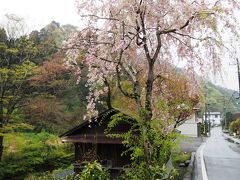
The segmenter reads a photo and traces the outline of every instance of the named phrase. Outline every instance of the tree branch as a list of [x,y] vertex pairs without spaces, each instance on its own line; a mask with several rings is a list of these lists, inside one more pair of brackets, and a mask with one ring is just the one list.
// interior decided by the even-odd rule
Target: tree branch
[[140,14],[141,26],[143,34],[142,42],[143,42],[145,54],[147,58],[147,59],[150,63],[151,59],[151,58],[147,44],[147,40],[146,37],[147,35],[145,27],[145,22],[144,20],[145,12],[141,12]]
[[100,19],[108,20],[115,21],[119,21],[119,19],[115,18],[110,18],[97,16],[97,15],[90,14],[88,15],[82,15],[82,17],[94,17]]
[[121,77],[119,67],[121,65],[121,61],[122,57],[124,51],[122,50],[121,50],[117,66],[116,67],[117,81],[118,87],[122,94],[126,96],[127,97],[132,98],[130,99],[134,99],[134,95],[129,93],[122,88],[121,81]]
[[185,28],[189,25],[190,21],[192,21],[194,19],[195,15],[192,16],[186,21],[184,25],[180,26],[180,28],[179,29],[173,28],[175,29],[163,30],[159,32],[162,34],[164,34],[173,33],[179,30],[181,30]]
[[160,38],[161,34],[158,30],[156,33],[157,39],[157,47],[152,59],[154,62],[156,60],[160,51],[161,47],[162,43],[161,45],[161,36]]
[[107,96],[107,101],[106,99],[108,109],[111,109],[112,108],[111,99],[111,89],[109,84],[106,78],[104,78],[104,82],[108,89]]

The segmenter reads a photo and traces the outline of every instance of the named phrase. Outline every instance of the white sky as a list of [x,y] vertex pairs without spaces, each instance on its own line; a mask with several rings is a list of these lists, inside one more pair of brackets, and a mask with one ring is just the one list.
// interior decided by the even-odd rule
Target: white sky
[[[4,25],[5,21],[5,14],[15,14],[19,16],[24,18],[26,23],[27,31],[30,32],[33,30],[39,30],[48,24],[53,20],[60,23],[61,25],[66,24],[71,24],[77,26],[81,25],[75,6],[75,0],[0,0],[0,25]],[[222,81],[219,77],[211,78],[217,84],[226,87],[230,89],[238,90],[238,81],[237,66],[229,65],[230,61],[225,59],[223,63],[223,73],[222,71],[223,79]]]
[[232,60],[225,60],[222,64],[222,79],[220,76],[214,77],[212,78],[212,82],[218,85],[225,87],[229,89],[237,90],[238,92],[238,72],[236,62],[235,62]]
[[53,20],[63,25],[64,24],[70,24],[78,26],[79,24],[79,17],[76,10],[75,5],[75,0],[0,0],[0,24],[3,25],[5,19],[4,15],[7,14],[15,14],[25,19],[27,25],[28,31],[35,30],[39,30],[48,24]]

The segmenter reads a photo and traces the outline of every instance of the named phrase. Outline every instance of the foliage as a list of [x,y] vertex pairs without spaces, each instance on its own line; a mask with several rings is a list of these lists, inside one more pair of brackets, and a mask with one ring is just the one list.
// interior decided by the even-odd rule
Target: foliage
[[65,174],[67,170],[68,171],[73,171],[73,165],[71,165],[65,168],[62,168],[56,169],[52,171],[48,171],[39,173],[34,173],[29,175],[24,179],[29,180],[64,180],[62,179],[73,180],[75,177],[76,179],[80,176],[78,175],[73,174],[65,175],[67,176],[63,178],[61,175],[61,174]]
[[63,53],[59,52],[54,54],[53,54],[51,59],[49,60],[44,61],[42,65],[38,66],[37,70],[36,68],[35,76],[34,76],[30,78],[31,84],[33,86],[35,86],[37,91],[41,91],[41,89],[46,89],[53,94],[57,94],[60,90],[65,89],[66,89],[66,87],[70,85],[71,81],[71,77],[70,75],[71,69],[66,67],[64,64],[63,60],[64,58]]
[[24,111],[26,120],[25,121],[30,124],[35,126],[34,130],[36,131],[34,132],[40,132],[43,130],[45,130],[49,132],[57,132],[61,133],[66,129],[71,127],[71,123],[69,122],[73,121],[73,120],[69,112],[66,111],[66,107],[61,100],[53,96],[48,95],[42,96],[38,95],[40,96],[30,99],[27,107],[24,107]]
[[230,123],[230,130],[238,134],[240,134],[240,119],[238,119]]
[[27,175],[31,173],[42,172],[48,170],[52,170],[56,168],[69,166],[74,154],[70,153],[72,149],[67,146],[62,144],[58,138],[55,135],[43,132],[37,134],[33,133],[17,133],[5,134],[5,153],[2,161],[0,167],[0,179],[7,179],[12,178],[21,179]]
[[37,64],[40,65],[46,60],[47,60],[51,59],[53,55],[59,51],[64,40],[74,31],[76,31],[76,27],[75,27],[71,25],[66,25],[60,26],[59,22],[52,21],[51,23],[47,25],[39,31],[32,31],[29,35],[29,37],[33,42],[37,49],[37,53],[36,56],[33,61]]
[[[45,173],[42,175],[31,175],[26,179],[29,180],[68,180],[108,180],[110,179],[110,175],[108,171],[101,166],[97,161],[94,161],[94,162],[86,164],[83,169],[83,171],[79,174],[74,174],[68,175],[65,177],[59,177],[58,173],[60,173],[56,171]],[[68,169],[63,169],[63,171],[66,171]]]
[[[124,139],[123,143],[127,149],[122,155],[130,154],[131,160],[132,162],[126,170],[124,176],[128,179],[148,179],[146,178],[155,179],[163,179],[163,177],[171,177],[175,174],[171,172],[169,173],[166,167],[166,162],[169,160],[172,148],[175,144],[174,139],[176,138],[176,134],[170,133],[166,134],[164,131],[163,125],[159,124],[159,120],[152,120],[146,125],[144,120],[140,118],[135,120],[121,113],[112,116],[112,119],[108,126],[106,132],[109,136],[113,138],[120,137]],[[118,133],[114,132],[114,128],[123,122],[129,123],[130,129],[126,129],[126,132]],[[147,147],[150,152],[150,156],[146,160],[145,152]],[[145,140],[151,141],[146,145]],[[150,126],[146,129],[145,128],[146,126]]]
[[204,123],[201,123],[200,126],[200,134],[203,135],[204,135],[205,132],[204,131],[205,128],[204,125],[205,127]]
[[28,180],[78,180],[80,179],[80,175],[78,174],[67,175],[66,177],[62,178],[60,178],[51,173],[47,172],[48,173],[43,173],[45,174],[38,176],[40,175],[32,175],[25,179]]
[[89,163],[84,167],[84,168],[80,176],[80,180],[109,180],[110,178],[110,176],[107,170],[102,167],[101,164],[100,165],[97,161],[93,161],[95,162]]
[[[21,132],[30,132],[35,128],[31,125],[26,123],[10,123],[6,125],[2,128],[0,128],[0,133],[6,133]],[[2,134],[3,136],[5,135],[3,134]]]
[[210,82],[204,82],[203,86],[205,86],[206,87],[202,90],[206,93],[206,101],[209,105],[210,103],[209,109],[210,111],[215,112],[222,112],[224,108],[224,100],[225,102],[226,108],[226,112],[230,112],[235,113],[239,111],[238,100],[236,99],[237,93],[235,95],[233,90],[231,90],[217,86]]
[[[227,127],[226,125],[227,129],[228,129],[230,125],[231,122],[234,121],[234,114],[230,112],[227,112],[226,115],[225,119],[226,117],[226,121]],[[225,120],[222,121],[222,126],[225,127]]]
[[176,152],[172,154],[173,158],[173,162],[175,166],[176,166],[180,165],[178,164],[184,162],[188,160],[190,160],[191,156],[191,153],[181,152]]
[[[0,128],[2,128],[12,120],[12,115],[15,110],[25,105],[26,99],[30,96],[32,92],[28,82],[28,78],[32,76],[36,67],[34,63],[30,60],[35,56],[36,50],[33,44],[27,36],[17,36],[21,29],[16,29],[21,23],[21,19],[14,16],[8,16],[9,20],[11,20],[8,25],[12,25],[10,29],[7,29],[7,34],[4,29],[0,31],[1,40],[0,45],[0,107]],[[3,153],[3,143],[4,137],[0,135],[0,161]]]
[[[14,45],[5,47],[7,48],[5,52],[0,53],[1,58],[6,60],[1,61],[0,66],[0,83],[1,87],[0,94],[1,94],[0,98],[0,102],[6,111],[3,115],[5,119],[3,123],[7,123],[11,119],[11,115],[16,108],[23,105],[26,99],[31,93],[31,89],[29,85],[28,78],[34,74],[34,69],[36,68],[35,64],[31,62],[28,58],[32,57],[34,52],[34,48],[29,40],[25,37],[21,37],[18,39],[14,41],[16,41]],[[6,46],[8,43],[9,42],[5,42]]]
[[180,167],[179,164],[181,163],[185,163],[188,159],[189,161],[191,157],[191,153],[182,152],[180,151],[176,151],[172,153],[172,159],[173,165],[177,172],[177,177],[176,175],[175,179],[183,179],[184,176],[187,171],[187,167]]
[[[61,52],[57,52],[59,53],[54,54],[51,59],[44,61],[42,65],[38,66],[33,77],[30,78],[31,85],[34,89],[35,94],[38,95],[33,98],[29,99],[29,105],[24,108],[25,117],[28,123],[35,125],[37,131],[41,131],[42,128],[50,132],[61,132],[65,131],[70,128],[77,123],[81,122],[86,108],[86,102],[85,98],[87,93],[87,88],[86,88],[83,80],[76,85],[76,76],[71,74],[72,70],[64,65],[64,54]],[[82,89],[80,94],[79,89]]]

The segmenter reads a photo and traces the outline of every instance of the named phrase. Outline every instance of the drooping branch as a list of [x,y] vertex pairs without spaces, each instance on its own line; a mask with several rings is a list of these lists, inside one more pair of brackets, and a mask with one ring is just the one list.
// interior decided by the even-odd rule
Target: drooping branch
[[134,95],[132,93],[128,93],[128,92],[124,90],[121,84],[121,80],[122,82],[120,72],[120,67],[119,67],[121,64],[122,57],[123,55],[123,51],[124,53],[123,48],[120,52],[118,60],[118,64],[116,65],[116,69],[117,81],[118,87],[122,94],[129,98],[134,99]]
[[104,83],[107,87],[108,91],[107,89],[108,93],[107,91],[107,97],[106,101],[108,109],[111,109],[112,108],[111,99],[111,94],[112,96],[110,85],[108,82],[106,78],[104,78]]
[[191,48],[188,44],[177,37],[172,35],[172,34],[169,33],[168,35],[177,40],[181,43],[185,45],[186,47]]
[[160,31],[160,34],[164,34],[173,33],[179,30],[181,30],[187,27],[192,20],[194,19],[195,15],[192,16],[186,21],[184,25],[180,26],[181,27],[177,29],[177,28],[171,29],[165,30],[167,29]]
[[119,19],[110,17],[101,17],[96,15],[90,14],[86,15],[82,15],[82,17],[94,17],[98,19],[108,20],[113,21],[119,21]]
[[137,77],[138,77],[139,72],[135,70],[132,66],[128,66],[125,64],[122,65],[123,70],[125,70],[126,74],[130,76],[131,82],[132,82],[133,92],[132,94],[136,102],[139,107],[142,107],[140,97],[140,84]]
[[122,94],[126,96],[127,97],[132,98],[130,99],[134,99],[134,95],[130,93],[129,93],[123,89],[122,85],[121,84],[122,79],[121,81],[120,69],[119,71],[120,67],[119,69],[120,64],[119,63],[116,67],[117,81],[118,87]]

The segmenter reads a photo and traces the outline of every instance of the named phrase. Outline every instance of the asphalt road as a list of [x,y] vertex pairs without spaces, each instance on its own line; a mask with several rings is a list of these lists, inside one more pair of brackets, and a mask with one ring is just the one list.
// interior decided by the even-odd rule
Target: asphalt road
[[207,139],[205,147],[203,150],[203,156],[205,163],[206,168],[207,176],[209,180],[240,180],[240,151],[239,153],[240,146],[238,145],[233,144],[229,142],[222,136],[222,132],[220,127],[214,127],[211,132],[211,136]]

